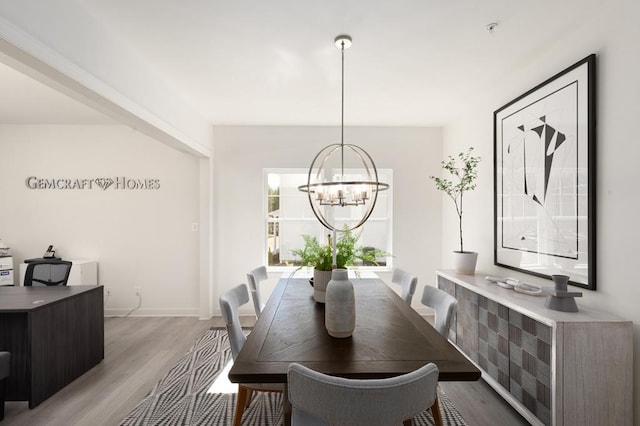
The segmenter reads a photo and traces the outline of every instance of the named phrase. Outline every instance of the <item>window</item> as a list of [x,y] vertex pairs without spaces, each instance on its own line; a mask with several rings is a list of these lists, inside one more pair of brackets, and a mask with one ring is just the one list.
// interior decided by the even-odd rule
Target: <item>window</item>
[[[265,217],[265,233],[266,237],[265,250],[266,265],[272,269],[283,269],[296,267],[296,259],[290,250],[303,247],[302,234],[315,235],[320,243],[326,243],[329,231],[321,225],[314,215],[308,201],[307,194],[299,191],[298,186],[307,183],[308,169],[265,169],[264,173],[266,210]],[[364,247],[374,247],[392,253],[392,169],[378,169],[379,180],[391,184],[391,189],[379,193],[376,205],[372,214],[366,223],[355,232],[362,232],[358,244]],[[334,222],[340,227],[344,224],[352,225],[360,219],[361,215],[353,208],[344,209],[334,207]],[[383,270],[391,267],[391,258],[378,260],[378,265],[361,265],[365,268]],[[360,173],[356,170],[348,170],[349,178],[360,178]],[[351,216],[344,215],[351,212]]]

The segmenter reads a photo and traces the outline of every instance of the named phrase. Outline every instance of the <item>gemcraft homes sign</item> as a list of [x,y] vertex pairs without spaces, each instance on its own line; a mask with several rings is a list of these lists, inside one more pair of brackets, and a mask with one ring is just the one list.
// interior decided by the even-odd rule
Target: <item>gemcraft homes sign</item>
[[27,188],[35,190],[84,190],[99,189],[106,190],[110,188],[117,190],[156,190],[160,188],[160,180],[155,178],[147,178],[145,179],[122,177],[72,178],[43,178],[35,176],[30,176],[25,179],[25,184]]

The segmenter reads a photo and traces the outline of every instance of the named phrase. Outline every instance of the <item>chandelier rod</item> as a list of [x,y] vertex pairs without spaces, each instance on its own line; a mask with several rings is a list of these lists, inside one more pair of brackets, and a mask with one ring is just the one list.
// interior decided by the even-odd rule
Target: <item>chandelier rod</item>
[[341,180],[344,180],[344,62],[345,42],[344,38],[341,42],[341,63],[342,61],[341,77],[341,136]]

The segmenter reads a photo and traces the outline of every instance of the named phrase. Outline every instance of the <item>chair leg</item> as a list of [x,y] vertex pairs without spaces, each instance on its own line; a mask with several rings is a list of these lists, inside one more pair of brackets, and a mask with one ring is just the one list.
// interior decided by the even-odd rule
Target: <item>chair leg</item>
[[436,391],[436,395],[435,400],[431,408],[432,415],[434,419],[434,422],[435,426],[443,426],[443,422],[441,413],[439,405],[439,399]]
[[245,387],[241,385],[238,385],[238,389],[236,405],[233,422],[233,426],[240,426],[242,421],[243,412],[246,405],[249,390]]
[[253,395],[254,392],[253,389],[248,389],[246,402],[245,407],[246,408],[250,405]]

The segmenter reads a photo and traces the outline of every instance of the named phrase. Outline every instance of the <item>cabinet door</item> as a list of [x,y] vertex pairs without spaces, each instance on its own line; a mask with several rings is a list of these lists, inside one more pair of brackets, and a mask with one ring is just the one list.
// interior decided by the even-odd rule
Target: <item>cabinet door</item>
[[485,297],[479,295],[478,300],[478,364],[484,370],[502,386],[509,391],[509,310],[507,307]]
[[462,351],[474,361],[478,362],[478,294],[456,284],[456,299],[458,300],[456,330],[456,344]]
[[510,377],[509,392],[540,420],[547,425],[551,423],[551,328],[513,310],[509,310],[509,333]]

